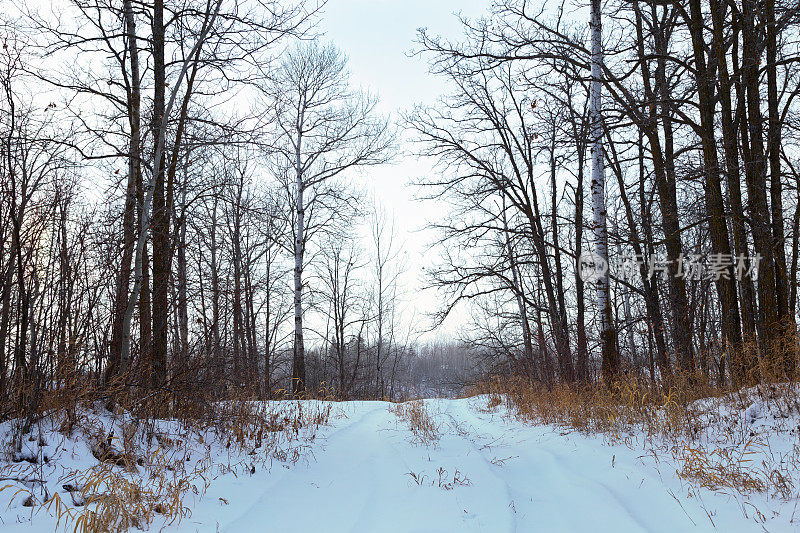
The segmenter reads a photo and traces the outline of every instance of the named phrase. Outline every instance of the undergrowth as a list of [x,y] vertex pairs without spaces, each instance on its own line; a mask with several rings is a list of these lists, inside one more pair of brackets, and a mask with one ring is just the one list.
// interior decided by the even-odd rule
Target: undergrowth
[[[759,492],[786,499],[798,497],[800,482],[800,388],[795,384],[772,382],[732,391],[718,388],[698,378],[675,383],[666,389],[652,387],[648,380],[625,379],[609,387],[601,385],[582,387],[559,384],[548,387],[522,378],[496,378],[477,385],[472,393],[486,395],[486,409],[492,411],[503,408],[512,416],[527,423],[550,425],[587,434],[598,434],[614,443],[646,448],[649,455],[672,457],[679,477],[695,485],[717,491],[742,493]],[[781,435],[791,444],[789,449],[775,450],[770,436]]]
[[143,398],[116,392],[111,399],[107,388],[94,390],[87,386],[80,390],[58,391],[43,397],[37,412],[1,423],[0,491],[12,495],[11,500],[31,509],[31,514],[46,512],[56,518],[58,528],[80,532],[105,532],[147,528],[156,519],[163,525],[179,523],[191,514],[186,498],[200,498],[216,477],[228,473],[253,475],[256,471],[270,468],[275,461],[292,464],[300,460],[315,438],[319,427],[327,424],[332,411],[331,402],[261,401],[248,391],[241,390],[224,398],[202,395],[149,394]]
[[397,403],[390,407],[390,411],[394,413],[400,420],[407,424],[413,435],[416,443],[427,446],[435,445],[440,438],[439,425],[436,424],[433,418],[426,409],[424,401],[419,399],[401,403]]

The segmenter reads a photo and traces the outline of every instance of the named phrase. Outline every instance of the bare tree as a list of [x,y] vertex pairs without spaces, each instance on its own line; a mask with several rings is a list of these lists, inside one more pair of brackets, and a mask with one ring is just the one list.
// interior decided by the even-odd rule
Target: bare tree
[[294,244],[294,308],[295,332],[292,383],[293,392],[302,392],[305,385],[305,348],[303,332],[303,299],[305,256],[310,234],[307,224],[308,212],[318,208],[324,209],[323,192],[326,183],[350,170],[385,163],[392,140],[388,123],[375,115],[376,99],[369,95],[349,88],[345,57],[334,46],[307,43],[297,46],[286,53],[281,64],[264,88],[274,115],[275,124],[279,131],[275,150],[279,155],[279,165],[293,175]]
[[375,397],[385,397],[387,376],[391,383],[391,372],[387,375],[388,357],[392,353],[395,334],[395,325],[394,321],[399,289],[399,278],[404,270],[394,221],[381,206],[375,205],[371,219],[372,268],[371,315],[375,322]]

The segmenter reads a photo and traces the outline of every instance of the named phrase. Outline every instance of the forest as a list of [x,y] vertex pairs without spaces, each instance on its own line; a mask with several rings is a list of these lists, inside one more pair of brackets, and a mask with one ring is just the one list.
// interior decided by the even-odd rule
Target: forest
[[[602,434],[634,431],[660,435],[680,462],[678,475],[708,490],[775,491],[796,504],[800,441],[786,436],[787,455],[757,475],[740,473],[754,439],[737,440],[739,471],[730,456],[686,447],[704,430],[714,435],[734,412],[749,421],[757,404],[788,424],[767,434],[784,436],[799,415],[797,330],[800,245],[800,6],[793,0],[496,0],[469,16],[453,4],[446,33],[422,6],[392,7],[426,21],[409,37],[402,54],[425,70],[436,99],[387,111],[378,91],[362,84],[347,51],[324,32],[329,16],[351,0],[56,0],[48,2],[2,0],[0,40],[0,430],[10,469],[43,462],[43,423],[71,437],[93,411],[103,429],[84,431],[91,453],[104,468],[135,466],[133,458],[174,420],[183,431],[200,426],[254,454],[266,432],[285,432],[268,455],[328,424],[332,404],[370,400],[401,402],[387,408],[424,443],[439,442],[425,409],[430,398],[484,398],[526,423],[554,424]],[[147,511],[133,513],[131,499],[115,507],[94,493],[117,494],[123,476],[69,490],[74,507],[93,508],[87,516],[63,511],[87,531],[124,530],[149,524],[153,513],[182,521],[179,490],[154,496]],[[407,174],[403,187],[425,208],[424,234],[373,194],[390,166],[425,161],[427,171]],[[712,420],[697,412],[698,403],[738,397]],[[440,490],[471,485],[451,469],[449,479],[438,473]],[[28,508],[54,501],[38,486]],[[419,240],[427,251],[418,259],[406,253]],[[31,480],[12,471],[5,480]]]

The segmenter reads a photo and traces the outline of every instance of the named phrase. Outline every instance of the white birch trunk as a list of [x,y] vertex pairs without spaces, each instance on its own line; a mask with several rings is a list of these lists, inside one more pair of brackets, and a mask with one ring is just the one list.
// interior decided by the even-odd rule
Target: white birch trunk
[[304,187],[301,156],[302,152],[302,135],[303,111],[301,110],[298,119],[296,144],[295,148],[296,152],[295,170],[296,174],[296,229],[294,250],[295,254],[294,281],[294,310],[295,332],[292,378],[292,389],[294,393],[304,390],[305,380],[304,341],[302,315],[302,276],[304,255],[305,233]]
[[[595,246],[595,254],[608,265],[608,240],[605,195],[605,169],[603,141],[602,98],[603,59],[601,13],[601,0],[591,0],[591,72],[592,78],[590,99],[592,170],[591,192],[593,215],[593,231]],[[616,366],[612,316],[610,302],[609,272],[607,267],[597,281],[597,304],[600,315],[600,330],[603,347],[602,371],[604,378],[614,374]]]

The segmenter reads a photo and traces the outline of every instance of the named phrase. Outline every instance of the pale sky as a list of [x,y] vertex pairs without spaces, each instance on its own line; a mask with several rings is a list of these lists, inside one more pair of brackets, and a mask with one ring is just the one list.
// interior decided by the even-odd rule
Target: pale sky
[[[447,90],[443,82],[430,74],[425,58],[409,57],[408,53],[414,47],[417,29],[425,27],[433,34],[458,37],[461,31],[456,12],[472,18],[485,14],[490,4],[489,0],[329,0],[319,26],[326,40],[331,41],[348,55],[352,83],[377,94],[380,98],[379,111],[395,116],[416,104],[431,104]],[[436,254],[426,248],[436,235],[425,228],[428,220],[433,220],[447,209],[446,205],[433,202],[419,202],[414,199],[417,189],[409,183],[431,172],[431,162],[401,155],[394,164],[371,169],[364,181],[377,200],[395,217],[398,237],[406,254],[408,268],[402,282],[406,297],[404,320],[410,320],[412,316],[426,328],[431,323],[423,316],[436,310],[441,302],[435,291],[422,291],[422,268],[430,264]],[[462,312],[453,315],[435,334],[447,335],[455,333],[468,317]]]

